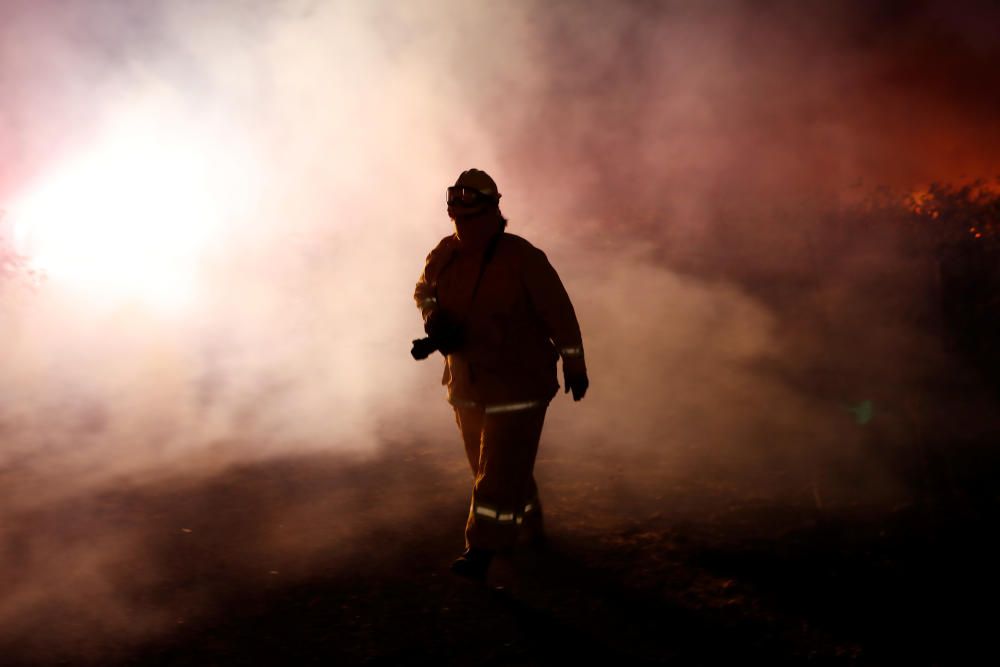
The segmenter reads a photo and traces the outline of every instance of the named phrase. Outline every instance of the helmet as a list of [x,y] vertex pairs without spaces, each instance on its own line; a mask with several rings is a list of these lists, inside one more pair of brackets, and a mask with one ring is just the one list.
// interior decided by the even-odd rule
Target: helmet
[[474,205],[481,203],[488,199],[497,204],[501,196],[495,182],[486,172],[473,168],[462,172],[453,186],[449,187],[447,191],[447,200],[449,204]]

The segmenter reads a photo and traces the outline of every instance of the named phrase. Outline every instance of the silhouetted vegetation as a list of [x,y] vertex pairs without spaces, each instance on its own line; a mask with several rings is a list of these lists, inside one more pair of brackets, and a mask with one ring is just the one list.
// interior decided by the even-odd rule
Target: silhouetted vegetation
[[987,373],[993,381],[1000,379],[1000,354],[996,345],[1000,337],[1000,191],[980,183],[958,187],[934,184],[925,192],[913,194],[908,200],[911,222],[934,241],[938,259],[942,318],[946,335],[956,351]]
[[[1000,332],[1000,185],[978,181],[964,185],[936,183],[925,189],[903,194],[887,189],[873,191],[858,205],[832,215],[820,242],[827,254],[834,258],[850,252],[852,246],[885,241],[888,235],[897,246],[897,254],[934,273],[925,284],[933,287],[920,296],[926,298],[931,323],[925,319],[918,324],[931,324],[940,334],[949,350],[996,382],[1000,380],[1000,354],[997,343]],[[883,274],[881,289],[898,290],[905,287],[905,283]]]

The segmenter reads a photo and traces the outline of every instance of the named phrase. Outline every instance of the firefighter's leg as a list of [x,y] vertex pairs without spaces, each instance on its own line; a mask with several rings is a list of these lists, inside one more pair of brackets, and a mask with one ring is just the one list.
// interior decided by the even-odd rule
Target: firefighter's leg
[[495,551],[511,549],[516,541],[520,527],[537,510],[537,490],[532,474],[546,410],[544,406],[525,410],[484,415],[480,451],[471,507],[466,529],[466,547]]
[[532,474],[530,481],[528,499],[525,503],[525,510],[523,514],[523,521],[520,532],[520,538],[529,543],[541,547],[545,539],[542,505],[535,480]]
[[462,436],[465,450],[473,475],[477,476],[478,472],[484,420],[484,412],[482,408],[455,408],[456,420]]

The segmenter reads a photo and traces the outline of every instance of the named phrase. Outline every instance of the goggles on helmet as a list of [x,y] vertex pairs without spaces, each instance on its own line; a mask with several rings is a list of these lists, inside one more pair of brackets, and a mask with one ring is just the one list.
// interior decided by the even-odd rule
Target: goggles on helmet
[[456,204],[471,205],[487,199],[492,200],[496,198],[473,188],[462,186],[451,186],[447,188],[447,203],[450,205]]

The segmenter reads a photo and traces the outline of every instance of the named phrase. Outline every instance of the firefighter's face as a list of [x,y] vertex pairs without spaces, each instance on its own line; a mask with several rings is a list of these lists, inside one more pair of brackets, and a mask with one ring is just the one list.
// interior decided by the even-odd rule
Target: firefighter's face
[[452,210],[453,206],[449,206],[449,214],[455,225],[456,234],[460,241],[477,246],[487,241],[494,236],[499,227],[498,216],[493,214],[498,211],[495,204],[490,203],[486,205],[474,208],[462,207],[458,210]]
[[455,204],[449,203],[447,209],[449,218],[455,221],[471,219],[479,215],[487,210],[488,206],[483,204],[475,205]]
[[494,199],[473,189],[459,186],[452,186],[447,189],[447,208],[449,217],[453,220],[466,219],[474,217],[490,209],[495,203]]

